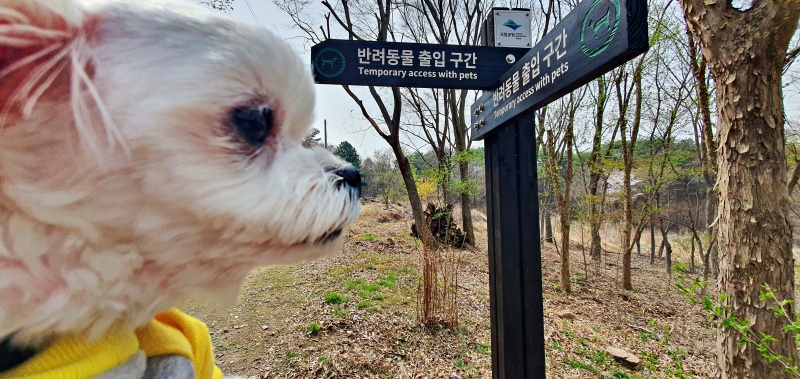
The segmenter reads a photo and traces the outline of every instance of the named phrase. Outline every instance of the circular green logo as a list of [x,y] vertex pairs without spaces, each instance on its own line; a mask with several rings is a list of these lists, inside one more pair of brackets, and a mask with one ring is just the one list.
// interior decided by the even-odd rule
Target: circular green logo
[[620,5],[619,0],[595,0],[589,8],[584,17],[580,37],[580,43],[581,49],[587,56],[592,57],[597,56],[605,50],[613,39],[618,28],[620,13]]
[[314,58],[314,67],[316,72],[323,76],[330,78],[339,76],[344,72],[346,65],[345,55],[335,48],[325,48],[319,51]]

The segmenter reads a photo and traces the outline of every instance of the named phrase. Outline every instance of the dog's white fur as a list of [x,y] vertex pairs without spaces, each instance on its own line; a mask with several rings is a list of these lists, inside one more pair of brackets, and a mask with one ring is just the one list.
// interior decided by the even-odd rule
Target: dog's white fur
[[[342,179],[332,172],[346,164],[325,150],[301,148],[299,142],[310,128],[314,103],[313,85],[306,65],[282,40],[261,28],[243,25],[196,6],[175,1],[129,0],[0,0],[0,338],[13,334],[15,343],[36,346],[62,334],[80,333],[96,337],[115,322],[134,328],[148,321],[154,314],[189,298],[233,300],[246,273],[257,265],[296,262],[338,250],[342,238],[335,233],[354,221],[358,212],[357,190],[337,183]],[[276,126],[262,148],[249,148],[229,123],[233,109],[243,106],[269,106],[276,116]]]

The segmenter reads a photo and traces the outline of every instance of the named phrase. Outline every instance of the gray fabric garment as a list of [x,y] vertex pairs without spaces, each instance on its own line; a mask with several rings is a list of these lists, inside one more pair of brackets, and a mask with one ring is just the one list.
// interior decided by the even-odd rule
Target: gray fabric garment
[[108,371],[94,377],[93,379],[140,379],[145,372],[147,359],[143,351],[140,351],[124,363]]
[[163,356],[152,357],[147,359],[147,367],[142,379],[194,379],[195,375],[193,365],[191,361],[185,357],[178,355],[165,355]]
[[121,365],[109,371],[94,377],[93,379],[195,379],[194,368],[190,360],[180,355],[168,355],[146,358],[144,352],[140,350],[137,354]]

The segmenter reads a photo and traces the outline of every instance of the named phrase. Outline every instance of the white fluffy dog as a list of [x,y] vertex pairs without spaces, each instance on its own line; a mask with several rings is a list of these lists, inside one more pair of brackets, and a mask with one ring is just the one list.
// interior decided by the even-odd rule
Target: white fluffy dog
[[246,273],[257,265],[293,262],[317,257],[338,250],[343,231],[358,215],[358,172],[324,150],[303,148],[299,142],[309,129],[314,105],[313,84],[306,64],[279,38],[260,28],[243,25],[194,5],[173,1],[137,0],[0,0],[0,339],[8,346],[39,350],[63,336],[81,336],[92,342],[112,329],[139,328],[173,305],[189,298],[233,300]]

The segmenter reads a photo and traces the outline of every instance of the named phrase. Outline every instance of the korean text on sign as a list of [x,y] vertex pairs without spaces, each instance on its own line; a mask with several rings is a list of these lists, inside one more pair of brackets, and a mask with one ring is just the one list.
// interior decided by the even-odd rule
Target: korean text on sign
[[356,50],[359,60],[359,64],[366,65],[374,63],[384,65],[413,67],[416,59],[417,66],[443,68],[447,67],[447,62],[451,63],[453,68],[457,68],[476,69],[477,57],[477,53],[451,52],[448,54],[444,51],[434,51],[422,50],[415,58],[413,50],[377,48],[360,48]]
[[520,71],[516,71],[508,78],[500,84],[500,87],[493,92],[493,98],[495,105],[508,99],[515,95],[521,89],[531,84],[541,74],[541,63],[545,61],[547,70],[555,63],[561,60],[566,54],[566,47],[567,33],[565,27],[560,33],[556,35],[545,45],[543,49],[537,50],[528,61],[524,62]]

